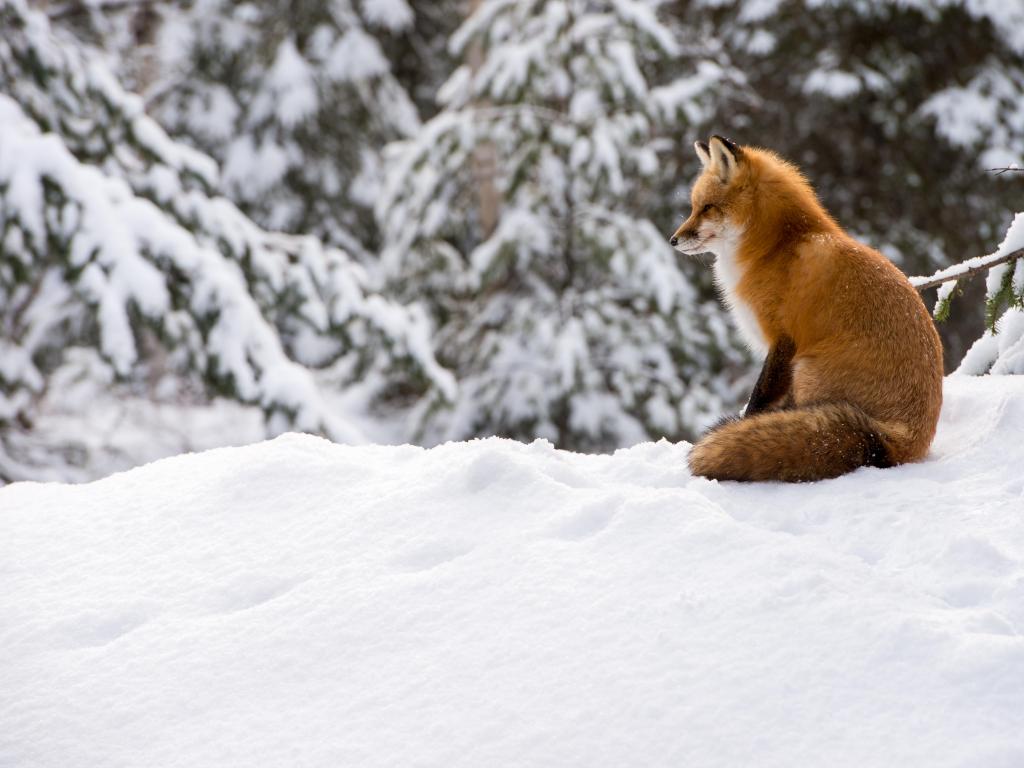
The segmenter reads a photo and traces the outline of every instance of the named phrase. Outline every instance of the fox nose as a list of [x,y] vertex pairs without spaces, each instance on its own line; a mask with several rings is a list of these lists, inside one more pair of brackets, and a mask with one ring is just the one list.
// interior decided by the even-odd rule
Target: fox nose
[[678,237],[677,237],[673,235],[670,239],[669,241],[671,246],[676,246],[678,243]]

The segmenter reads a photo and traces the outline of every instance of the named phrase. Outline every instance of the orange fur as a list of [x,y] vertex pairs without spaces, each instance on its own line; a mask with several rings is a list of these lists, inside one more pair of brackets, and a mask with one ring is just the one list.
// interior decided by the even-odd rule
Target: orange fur
[[[734,232],[737,245],[730,253],[739,276],[732,293],[733,308],[751,313],[768,348],[787,338],[795,348],[788,391],[779,401],[786,410],[770,410],[712,431],[694,447],[689,461],[695,474],[732,479],[810,480],[842,474],[866,463],[897,464],[924,458],[933,438],[941,404],[942,384],[942,351],[934,323],[914,287],[886,257],[847,235],[824,209],[800,171],[768,150],[735,146],[715,136],[709,147],[702,145],[705,168],[692,189],[693,212],[673,236],[684,250],[725,241],[725,233]],[[884,458],[869,446],[879,442]],[[822,411],[817,405],[839,406]]]

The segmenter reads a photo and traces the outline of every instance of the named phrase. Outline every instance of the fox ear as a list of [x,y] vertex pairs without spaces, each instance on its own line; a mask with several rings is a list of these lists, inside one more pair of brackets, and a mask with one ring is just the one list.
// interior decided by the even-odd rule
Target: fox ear
[[711,162],[711,157],[708,145],[705,143],[697,140],[694,144],[694,148],[699,159],[700,159],[702,166],[706,168]]
[[730,183],[738,169],[742,156],[742,148],[730,140],[716,134],[710,139],[709,146],[712,167],[724,185]]

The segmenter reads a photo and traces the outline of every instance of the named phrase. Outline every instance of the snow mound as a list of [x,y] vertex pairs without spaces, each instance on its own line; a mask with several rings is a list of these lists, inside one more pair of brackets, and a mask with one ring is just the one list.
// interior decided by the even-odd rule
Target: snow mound
[[88,485],[16,484],[0,490],[0,764],[7,766],[795,766],[1019,766],[1024,760],[1024,377],[949,378],[939,438],[927,462],[802,486],[719,484],[688,475],[685,444],[649,443],[600,457],[493,439],[435,447],[342,447],[306,435],[168,459]]

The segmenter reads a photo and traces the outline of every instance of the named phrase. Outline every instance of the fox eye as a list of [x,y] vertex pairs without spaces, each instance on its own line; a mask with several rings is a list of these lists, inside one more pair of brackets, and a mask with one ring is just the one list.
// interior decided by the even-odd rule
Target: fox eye
[[707,213],[715,207],[713,204],[705,204],[701,210],[701,214],[705,214]]

